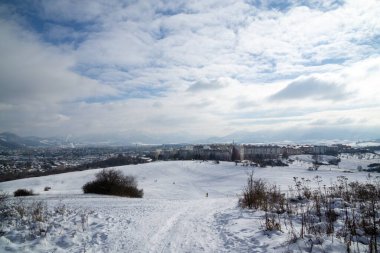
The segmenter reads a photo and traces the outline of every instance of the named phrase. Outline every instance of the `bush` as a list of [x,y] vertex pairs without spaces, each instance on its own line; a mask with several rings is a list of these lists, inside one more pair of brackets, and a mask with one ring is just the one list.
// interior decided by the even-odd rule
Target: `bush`
[[32,192],[34,191],[30,189],[31,190],[23,189],[18,189],[13,193],[14,195],[14,197],[25,196],[29,196],[36,195]]
[[2,192],[0,190],[0,217],[6,216],[7,215],[9,210],[8,209],[8,202],[7,204],[8,194],[4,192]]
[[285,199],[284,194],[282,194],[279,188],[275,185],[269,185],[261,179],[254,179],[252,171],[248,176],[247,183],[243,190],[242,198],[239,200],[240,206],[244,208],[255,209],[260,209],[266,211],[272,211],[276,213],[283,213],[285,209]]
[[240,201],[240,205],[243,207],[257,209],[261,207],[266,201],[266,193],[267,187],[265,183],[265,182],[260,179],[256,180],[253,177],[253,173],[251,173],[248,177],[247,181],[247,185],[245,187],[243,191],[243,197]]
[[84,193],[90,193],[121,196],[136,198],[143,198],[143,189],[139,190],[137,187],[137,182],[133,176],[125,176],[121,171],[113,169],[108,170],[104,169],[96,174],[96,180],[86,183],[82,188]]
[[338,166],[341,161],[341,159],[339,158],[335,158],[330,160],[327,162],[331,165],[335,165]]
[[8,198],[8,194],[4,192],[0,191],[0,207],[4,202],[5,204],[6,199]]
[[243,195],[239,202],[240,206],[244,208],[251,208],[266,212],[262,217],[263,228],[267,231],[282,231],[283,225],[289,234],[289,243],[296,243],[299,238],[312,243],[309,249],[299,251],[314,252],[312,248],[314,241],[319,241],[318,237],[325,241],[330,236],[332,242],[338,238],[343,239],[348,252],[378,252],[380,229],[380,183],[379,178],[373,179],[369,178],[367,182],[348,182],[348,177],[338,176],[336,182],[332,182],[330,187],[321,186],[322,181],[319,175],[314,178],[318,186],[316,189],[312,190],[309,179],[294,177],[295,188],[289,187],[288,198],[284,196],[278,187],[264,182],[260,179],[255,179],[252,172],[248,177],[247,184],[243,190]]

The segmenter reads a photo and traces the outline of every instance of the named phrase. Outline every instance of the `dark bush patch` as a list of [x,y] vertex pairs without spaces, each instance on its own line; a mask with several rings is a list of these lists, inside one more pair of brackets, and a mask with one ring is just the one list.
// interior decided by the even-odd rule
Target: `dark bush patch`
[[368,165],[368,169],[364,171],[372,172],[376,172],[380,173],[380,163],[373,163]]
[[339,214],[332,209],[328,209],[325,214],[327,221],[330,223],[336,222],[339,216]]
[[341,161],[341,159],[339,158],[335,158],[330,160],[327,162],[331,165],[335,165],[338,166]]
[[84,193],[91,193],[108,195],[112,195],[128,197],[137,198],[143,198],[143,190],[137,188],[137,182],[133,176],[125,176],[121,171],[113,169],[103,170],[96,174],[96,180],[86,183],[82,188]]
[[18,190],[14,191],[14,197],[25,196],[29,196],[36,195],[32,192],[34,191],[30,189],[31,190],[23,189],[16,189]]

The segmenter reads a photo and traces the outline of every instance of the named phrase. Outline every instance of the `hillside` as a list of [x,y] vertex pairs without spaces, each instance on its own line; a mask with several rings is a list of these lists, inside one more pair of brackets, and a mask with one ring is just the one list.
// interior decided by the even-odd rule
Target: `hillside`
[[[36,178],[32,178],[0,183],[0,189],[10,193],[19,188],[30,188],[40,195],[25,198],[25,204],[41,200],[47,204],[47,209],[58,210],[57,206],[62,207],[63,213],[52,212],[51,217],[47,222],[47,234],[30,238],[27,228],[15,226],[12,231],[5,229],[5,235],[0,237],[0,252],[18,252],[22,251],[43,252],[244,252],[253,251],[257,252],[278,252],[286,249],[287,234],[280,232],[267,234],[262,232],[262,224],[259,218],[263,213],[243,210],[237,207],[238,197],[245,184],[248,173],[253,169],[255,177],[264,179],[279,186],[286,192],[293,183],[293,177],[312,178],[318,174],[328,186],[338,175],[344,175],[350,180],[366,181],[367,173],[362,172],[346,173],[336,167],[321,166],[320,171],[307,171],[309,164],[300,158],[288,167],[252,168],[225,162],[218,164],[211,162],[185,161],[159,162],[117,167],[125,173],[136,176],[140,188],[144,189],[144,199],[136,199],[82,194],[81,188],[84,183],[92,180],[97,170],[82,171]],[[331,245],[327,242],[332,248],[328,252],[345,249],[339,241]],[[44,186],[50,186],[52,190],[44,191]],[[208,199],[204,196],[208,192]],[[346,164],[350,164],[347,158]]]

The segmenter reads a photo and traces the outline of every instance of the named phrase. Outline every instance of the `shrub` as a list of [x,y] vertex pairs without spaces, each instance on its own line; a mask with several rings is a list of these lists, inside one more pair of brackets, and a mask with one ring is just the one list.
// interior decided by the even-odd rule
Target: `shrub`
[[248,177],[247,181],[247,185],[244,187],[243,192],[243,196],[241,200],[240,198],[240,205],[244,208],[250,208],[257,209],[262,206],[262,204],[266,199],[266,187],[267,189],[265,182],[260,179],[256,180],[255,180],[253,176],[253,172],[251,172]]
[[4,192],[1,192],[0,190],[0,217],[7,216],[9,209],[7,201],[8,197],[8,194]]
[[[259,179],[254,179],[252,172],[248,177],[247,184],[243,190],[243,196],[239,201],[240,206],[244,208],[252,208],[258,210],[265,211],[265,215],[262,216],[263,222],[263,228],[267,231],[282,231],[282,223],[289,234],[289,243],[297,243],[298,238],[302,238],[312,243],[307,252],[314,252],[311,247],[315,244],[321,244],[317,238],[323,238],[322,241],[331,236],[332,243],[337,238],[342,238],[347,248],[347,252],[351,252],[354,246],[353,242],[357,242],[358,252],[378,252],[380,224],[379,220],[380,212],[380,183],[379,178],[373,179],[369,178],[367,182],[348,182],[348,178],[343,176],[338,176],[337,182],[331,183],[331,187],[321,186],[322,181],[319,176],[315,177],[318,187],[312,191],[309,185],[310,180],[303,178],[294,177],[295,187],[295,191],[290,187],[289,195],[285,198],[278,187],[266,183]],[[366,246],[368,250],[364,250]]]
[[6,199],[8,198],[8,194],[4,192],[0,191],[0,204],[1,206],[4,202],[5,204]]
[[29,196],[36,195],[32,192],[34,191],[30,189],[31,190],[23,189],[18,189],[13,193],[14,195],[14,197],[25,196]]
[[86,183],[82,188],[84,193],[91,193],[100,194],[121,196],[137,198],[143,198],[143,189],[139,190],[137,187],[137,182],[133,176],[125,176],[121,171],[113,169],[108,170],[104,169],[96,174],[96,180]]
[[330,160],[327,162],[331,165],[337,165],[335,166],[339,165],[340,161],[341,163],[341,159],[339,158],[335,158]]
[[260,209],[265,211],[269,210],[278,213],[283,213],[285,208],[285,199],[284,194],[282,194],[279,188],[275,185],[270,185],[266,184],[263,180],[259,179],[254,179],[252,171],[248,176],[247,183],[243,190],[243,197],[239,200],[240,206],[244,208],[255,209]]
[[46,220],[47,218],[46,211],[47,213],[47,205],[46,203],[42,201],[37,201],[39,202],[33,202],[28,208],[33,222],[42,222]]

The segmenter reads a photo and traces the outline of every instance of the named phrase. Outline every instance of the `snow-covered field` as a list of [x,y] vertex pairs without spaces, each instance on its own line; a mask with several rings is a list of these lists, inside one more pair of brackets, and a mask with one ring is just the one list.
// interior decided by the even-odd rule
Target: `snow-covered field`
[[[10,193],[20,188],[32,189],[40,195],[25,198],[24,202],[28,204],[42,199],[51,213],[46,224],[46,235],[30,236],[30,229],[16,221],[10,225],[0,227],[4,234],[0,238],[0,252],[279,252],[300,251],[287,246],[287,234],[282,232],[263,233],[261,217],[262,213],[249,210],[241,210],[238,206],[238,196],[245,185],[248,173],[253,169],[255,177],[264,179],[268,182],[279,185],[283,191],[287,191],[289,186],[294,184],[293,177],[313,179],[317,174],[322,178],[324,184],[329,185],[337,176],[344,175],[350,180],[365,181],[369,173],[356,171],[358,164],[366,168],[367,163],[379,162],[379,159],[363,160],[356,157],[343,157],[340,166],[321,166],[318,171],[309,171],[310,157],[299,155],[289,167],[278,167],[256,168],[241,166],[234,163],[222,162],[218,165],[211,162],[184,161],[157,162],[146,164],[117,167],[125,173],[136,176],[140,188],[144,188],[144,199],[137,199],[83,194],[81,188],[87,182],[93,179],[97,169],[36,178],[32,178],[0,183],[0,190]],[[325,252],[339,252],[346,249],[339,242],[331,243],[325,242]],[[50,186],[52,190],[44,191],[45,186]]]

